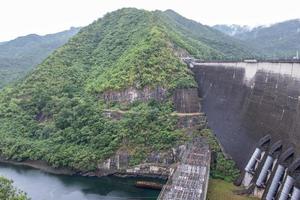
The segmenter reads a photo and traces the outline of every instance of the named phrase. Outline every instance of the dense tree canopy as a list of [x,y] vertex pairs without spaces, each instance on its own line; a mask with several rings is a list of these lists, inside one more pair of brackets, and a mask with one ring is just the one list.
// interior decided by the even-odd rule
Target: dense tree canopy
[[53,34],[42,36],[32,34],[14,39],[15,40],[8,41],[4,43],[0,43],[0,88],[12,82],[20,79],[24,77],[30,70],[34,69],[35,66],[41,62],[50,54],[56,49],[66,43],[70,37],[74,36],[79,30],[79,28],[72,28],[69,30]]

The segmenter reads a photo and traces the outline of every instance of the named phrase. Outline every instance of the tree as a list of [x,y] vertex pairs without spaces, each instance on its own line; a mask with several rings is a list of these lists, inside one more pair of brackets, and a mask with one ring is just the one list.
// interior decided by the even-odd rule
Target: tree
[[29,200],[29,199],[25,193],[19,190],[12,185],[13,181],[12,181],[0,176],[0,199],[7,200]]

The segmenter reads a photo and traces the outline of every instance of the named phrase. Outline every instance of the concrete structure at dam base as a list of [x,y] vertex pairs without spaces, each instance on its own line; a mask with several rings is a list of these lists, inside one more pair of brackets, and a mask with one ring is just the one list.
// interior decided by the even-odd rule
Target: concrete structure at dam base
[[251,193],[255,196],[262,199],[269,200],[300,200],[300,187],[300,158],[296,159],[295,154],[294,148],[292,147],[285,149],[283,147],[281,141],[274,142],[273,143],[269,134],[261,139],[254,152],[250,158],[244,170],[243,177],[244,175],[242,185]]
[[206,142],[204,138],[196,138],[193,142],[189,144],[185,152],[181,161],[178,165],[175,170],[171,175],[167,182],[164,186],[157,200],[187,200],[185,199],[194,200],[205,200],[206,196],[209,178],[210,164],[211,155],[208,143]]

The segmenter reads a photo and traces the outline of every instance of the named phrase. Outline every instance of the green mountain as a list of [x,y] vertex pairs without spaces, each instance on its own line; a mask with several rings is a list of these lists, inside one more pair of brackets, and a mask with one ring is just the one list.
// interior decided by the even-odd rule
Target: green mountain
[[37,35],[33,34],[17,38],[13,40],[5,42],[0,43],[0,88],[9,83],[20,78],[24,77],[26,73],[34,68],[38,64],[43,60],[56,49],[61,46],[67,42],[69,38],[76,34],[79,30],[79,28],[72,28],[69,30],[53,34],[42,36]]
[[[191,47],[184,47],[190,51],[195,57],[205,60],[224,59],[239,59],[260,56],[251,48],[250,48],[242,42],[231,37],[221,33],[210,27],[191,20],[185,18],[175,12],[171,10],[168,10],[163,13],[168,17],[166,26],[170,29],[184,37],[185,39]],[[196,50],[189,50],[192,46]]]
[[[177,118],[170,114],[175,111],[172,101],[173,89],[197,87],[190,71],[180,58],[182,56],[193,56],[203,59],[231,59],[235,53],[242,57],[251,56],[251,52],[238,42],[208,27],[182,17],[171,10],[165,12],[157,11],[151,12],[130,8],[126,8],[107,14],[102,18],[83,28],[64,45],[55,51],[21,82],[11,87],[5,88],[0,94],[0,153],[1,157],[20,161],[25,160],[43,160],[55,167],[62,166],[82,171],[97,169],[98,164],[113,155],[118,151],[124,151],[129,152],[132,165],[143,162],[150,153],[169,150],[173,147],[185,141],[187,137],[182,131],[177,129]],[[113,97],[119,99],[125,91],[143,91],[154,90],[158,87],[168,91],[164,101],[129,101],[125,102],[111,101],[104,98],[112,94],[117,94]],[[104,114],[108,110],[113,110],[122,115],[120,119],[111,119]]]
[[255,28],[250,31],[247,31],[235,34],[234,38],[238,39],[247,43],[250,47],[258,49],[262,52],[267,55],[268,58],[293,58],[296,54],[297,51],[300,51],[300,22],[299,18],[294,20],[291,20],[278,23],[268,26],[260,26]]

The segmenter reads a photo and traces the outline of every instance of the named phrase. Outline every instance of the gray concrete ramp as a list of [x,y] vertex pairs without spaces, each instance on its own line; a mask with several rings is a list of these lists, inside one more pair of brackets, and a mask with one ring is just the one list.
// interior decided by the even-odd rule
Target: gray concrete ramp
[[209,178],[210,164],[211,154],[209,146],[204,138],[197,138],[187,146],[187,148],[183,155],[182,161],[178,165],[163,188],[158,198],[160,200],[205,200],[206,196]]

